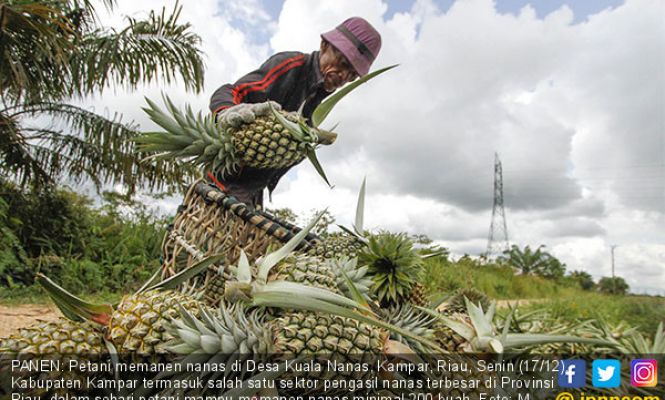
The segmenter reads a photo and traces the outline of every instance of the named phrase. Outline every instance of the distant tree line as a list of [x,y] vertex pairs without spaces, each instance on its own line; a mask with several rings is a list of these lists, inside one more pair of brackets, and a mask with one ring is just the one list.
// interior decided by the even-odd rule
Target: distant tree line
[[628,294],[629,286],[622,277],[603,277],[596,283],[588,272],[580,270],[576,270],[571,272],[566,275],[566,264],[562,262],[545,250],[545,245],[541,245],[534,250],[528,245],[521,249],[516,245],[512,245],[510,249],[505,251],[501,256],[497,258],[497,262],[509,265],[518,271],[519,273],[536,275],[548,279],[563,281],[569,281],[578,285],[581,289],[590,291],[597,290],[604,293],[615,294]]

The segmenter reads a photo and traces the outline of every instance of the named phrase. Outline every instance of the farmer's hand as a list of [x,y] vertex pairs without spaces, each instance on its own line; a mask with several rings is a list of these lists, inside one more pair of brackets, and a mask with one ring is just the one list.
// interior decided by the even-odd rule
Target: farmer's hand
[[245,123],[253,123],[256,117],[266,115],[270,113],[270,104],[277,111],[281,110],[281,105],[273,101],[267,101],[263,103],[241,103],[220,111],[217,115],[217,120],[225,126],[228,126],[236,128]]

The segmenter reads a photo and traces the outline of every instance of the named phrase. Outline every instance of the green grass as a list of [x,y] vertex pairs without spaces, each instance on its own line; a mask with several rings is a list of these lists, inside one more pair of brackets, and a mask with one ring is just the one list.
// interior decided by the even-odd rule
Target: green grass
[[580,321],[590,319],[598,319],[608,321],[614,324],[624,321],[629,325],[637,327],[640,331],[653,334],[659,323],[665,322],[665,298],[645,296],[629,296],[609,295],[591,292],[581,292],[574,296],[559,298],[552,298],[542,303],[525,306],[524,311],[540,308],[546,308],[553,316],[572,321]]
[[613,324],[617,324],[623,321],[645,333],[652,335],[660,322],[665,322],[665,298],[659,297],[623,295],[609,295],[591,291],[585,291],[568,281],[559,282],[529,275],[515,275],[510,267],[500,266],[492,264],[482,265],[468,258],[454,262],[440,257],[426,260],[426,275],[425,280],[428,291],[435,298],[463,287],[473,287],[482,291],[495,300],[510,299],[536,299],[540,301],[519,308],[524,311],[545,308],[554,316],[570,321],[579,321],[592,318],[604,320]]
[[581,291],[577,288],[565,286],[559,283],[536,276],[529,276],[515,275],[510,267],[493,265],[481,265],[471,259],[462,259],[456,262],[440,258],[426,259],[426,287],[431,294],[444,294],[449,293],[459,288],[473,287],[484,292],[489,296],[495,299],[530,299],[564,297],[573,296]]

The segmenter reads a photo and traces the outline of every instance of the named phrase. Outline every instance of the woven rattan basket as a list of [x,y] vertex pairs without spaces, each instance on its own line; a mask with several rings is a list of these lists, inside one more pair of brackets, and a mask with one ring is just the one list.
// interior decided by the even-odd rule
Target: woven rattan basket
[[[168,277],[192,265],[210,255],[220,254],[225,256],[219,265],[211,267],[205,277],[204,285],[210,285],[218,274],[223,274],[225,279],[229,279],[228,272],[225,267],[236,263],[242,248],[251,262],[261,256],[265,255],[268,248],[277,249],[299,232],[300,228],[280,220],[267,212],[254,209],[225,194],[215,186],[199,180],[189,188],[182,204],[179,208],[174,221],[165,235],[162,246],[163,260],[162,271],[163,277]],[[305,251],[322,239],[310,233],[300,244],[296,250]]]

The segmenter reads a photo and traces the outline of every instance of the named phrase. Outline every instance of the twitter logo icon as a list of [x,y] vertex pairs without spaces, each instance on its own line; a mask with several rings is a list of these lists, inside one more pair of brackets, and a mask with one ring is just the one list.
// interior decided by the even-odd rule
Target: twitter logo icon
[[621,374],[621,363],[619,360],[611,359],[603,359],[599,360],[594,360],[592,364],[592,383],[594,387],[603,388],[616,388],[620,386]]

